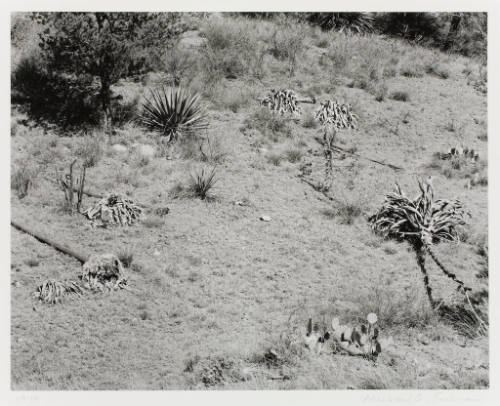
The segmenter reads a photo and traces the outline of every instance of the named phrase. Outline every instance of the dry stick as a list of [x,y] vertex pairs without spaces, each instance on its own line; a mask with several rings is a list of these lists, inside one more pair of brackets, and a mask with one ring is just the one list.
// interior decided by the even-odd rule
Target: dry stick
[[391,169],[398,170],[402,170],[404,169],[395,165],[383,162],[366,157],[360,155],[352,152],[350,152],[336,145],[332,145],[332,149],[335,149],[341,152],[367,160],[378,164],[390,167]]
[[88,255],[76,251],[64,245],[53,240],[42,233],[33,230],[23,225],[16,221],[11,219],[11,225],[15,228],[35,238],[43,243],[47,244],[51,246],[57,250],[76,259],[83,264],[88,261]]

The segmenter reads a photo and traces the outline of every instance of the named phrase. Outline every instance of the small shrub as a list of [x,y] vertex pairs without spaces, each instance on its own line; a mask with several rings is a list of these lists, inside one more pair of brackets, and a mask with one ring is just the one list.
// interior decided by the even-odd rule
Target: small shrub
[[291,78],[294,75],[297,61],[301,56],[304,50],[305,27],[301,24],[299,24],[291,19],[284,18],[274,32],[271,39],[271,47],[269,51],[273,56],[279,60],[288,62],[288,73]]
[[177,44],[174,46],[169,48],[166,52],[164,59],[164,67],[167,73],[172,77],[173,85],[175,86],[179,86],[182,78],[184,77],[186,73],[193,63],[191,55],[188,51],[181,49]]
[[127,101],[119,100],[114,100],[111,102],[110,115],[111,122],[114,127],[123,127],[128,124],[132,123],[136,119],[138,112],[139,97],[138,95]]
[[410,98],[409,94],[405,91],[395,91],[391,93],[390,98],[394,100],[399,101],[405,102],[409,100]]
[[38,175],[38,169],[31,165],[27,164],[23,164],[14,169],[11,175],[11,188],[17,192],[19,199],[26,197],[30,190],[35,184],[36,179]]
[[208,193],[214,186],[217,181],[216,176],[215,178],[216,172],[215,166],[211,171],[205,171],[205,168],[191,176],[191,183],[189,189],[193,196],[197,197],[203,200],[205,200],[209,197]]
[[262,78],[264,74],[263,65],[263,59],[265,55],[264,43],[258,36],[256,29],[256,25],[248,21],[223,19],[221,20],[210,20],[202,27],[201,31],[206,39],[206,43],[200,48],[201,64],[204,80],[204,87],[210,88],[225,78],[236,78],[249,74],[258,78]]
[[88,168],[94,167],[99,161],[103,154],[103,150],[101,146],[102,141],[99,137],[93,136],[91,137],[85,137],[79,144],[75,152],[76,155],[81,158],[85,167]]
[[272,113],[269,109],[262,107],[256,110],[251,116],[246,118],[243,124],[243,131],[250,129],[256,129],[262,134],[269,137],[274,141],[278,141],[280,135],[284,135],[287,137],[291,137],[292,133],[292,128],[289,121],[285,117]]

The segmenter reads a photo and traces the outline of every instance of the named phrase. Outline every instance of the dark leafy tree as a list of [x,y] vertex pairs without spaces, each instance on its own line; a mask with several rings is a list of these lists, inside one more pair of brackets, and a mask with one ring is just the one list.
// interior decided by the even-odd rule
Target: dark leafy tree
[[104,127],[108,126],[112,97],[111,86],[123,77],[143,72],[148,69],[148,65],[154,62],[155,53],[166,45],[180,31],[179,16],[174,13],[78,12],[74,13],[59,12],[55,13],[35,13],[34,18],[45,27],[40,36],[40,45],[48,70],[57,74],[75,77],[89,83],[98,81],[99,86],[97,95],[104,118]]

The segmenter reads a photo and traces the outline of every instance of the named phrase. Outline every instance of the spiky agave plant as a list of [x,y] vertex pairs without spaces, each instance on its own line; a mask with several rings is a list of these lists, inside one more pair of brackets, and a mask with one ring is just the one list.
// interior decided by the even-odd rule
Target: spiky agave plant
[[465,211],[461,202],[457,200],[446,200],[440,199],[434,200],[432,185],[428,182],[419,181],[420,195],[412,200],[405,196],[398,184],[395,192],[387,195],[383,204],[379,211],[369,218],[373,230],[379,234],[391,238],[408,241],[415,251],[418,264],[424,276],[424,283],[431,306],[435,308],[436,304],[432,296],[432,290],[425,265],[426,254],[428,253],[444,274],[450,278],[458,284],[458,289],[468,297],[467,293],[470,289],[441,263],[432,249],[433,245],[443,241],[458,243],[460,238],[456,227],[464,224]]
[[150,91],[150,96],[144,103],[142,107],[142,112],[139,116],[139,122],[151,130],[158,132],[163,136],[168,137],[168,143],[172,142],[178,139],[180,135],[187,135],[207,128],[208,124],[205,112],[199,101],[199,94],[191,94],[180,88],[168,88],[162,87]]

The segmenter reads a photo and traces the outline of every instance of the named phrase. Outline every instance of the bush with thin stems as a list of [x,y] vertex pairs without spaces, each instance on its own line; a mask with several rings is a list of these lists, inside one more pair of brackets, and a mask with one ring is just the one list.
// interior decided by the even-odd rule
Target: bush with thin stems
[[406,197],[398,184],[395,192],[387,195],[384,203],[377,213],[369,218],[373,230],[377,233],[386,237],[409,242],[416,254],[418,264],[424,276],[424,285],[432,308],[437,309],[437,303],[434,301],[425,262],[427,253],[444,274],[458,284],[458,290],[465,295],[478,322],[484,327],[484,323],[473,309],[468,293],[472,289],[468,287],[443,265],[433,250],[432,246],[443,241],[459,243],[459,226],[464,224],[465,211],[461,202],[457,200],[434,199],[432,186],[429,181],[425,182],[419,181],[420,195],[412,200]]

